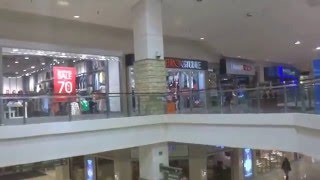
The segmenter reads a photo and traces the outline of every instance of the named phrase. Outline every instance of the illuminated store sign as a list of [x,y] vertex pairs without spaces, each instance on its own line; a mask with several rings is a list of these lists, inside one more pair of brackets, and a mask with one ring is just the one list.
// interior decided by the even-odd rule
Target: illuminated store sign
[[253,174],[253,158],[252,160],[253,153],[252,149],[244,149],[243,154],[243,161],[244,173],[244,177],[247,178],[252,176]]
[[208,70],[208,63],[206,61],[194,60],[189,60],[173,58],[167,58],[165,59],[166,63],[166,68],[184,69],[204,70]]

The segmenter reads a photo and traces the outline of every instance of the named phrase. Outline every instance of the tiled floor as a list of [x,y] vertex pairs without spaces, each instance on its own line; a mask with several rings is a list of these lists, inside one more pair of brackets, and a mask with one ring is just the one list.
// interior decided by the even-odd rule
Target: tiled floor
[[[313,163],[309,161],[305,160],[301,160],[301,161],[294,162],[291,164],[292,168],[292,172],[290,172],[289,176],[289,180],[320,180],[320,162]],[[255,180],[284,180],[284,174],[282,170],[280,168],[269,173],[259,177],[255,178]]]

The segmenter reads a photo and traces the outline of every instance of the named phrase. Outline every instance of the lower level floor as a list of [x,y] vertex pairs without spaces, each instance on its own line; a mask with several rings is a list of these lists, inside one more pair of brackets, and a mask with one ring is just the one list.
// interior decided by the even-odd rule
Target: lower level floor
[[[165,145],[168,147],[168,164],[157,164],[155,169],[150,168],[158,162],[160,158],[155,156],[165,156],[166,152],[154,151],[152,157],[148,152],[140,153],[147,150],[140,148],[135,148],[82,156],[73,157],[62,159],[0,168],[0,179],[17,180],[25,179],[26,180],[135,180],[148,179],[141,176],[149,176],[148,180],[158,180],[158,178],[153,178],[152,173],[156,176],[157,172],[150,172],[155,170],[159,171],[163,179],[190,180],[284,180],[284,173],[282,169],[282,164],[285,158],[289,160],[292,170],[289,174],[290,180],[317,180],[320,175],[320,162],[310,157],[301,154],[290,152],[283,152],[275,150],[267,150],[237,149],[220,146],[205,146],[173,143],[169,143]],[[152,160],[153,164],[149,164]]]

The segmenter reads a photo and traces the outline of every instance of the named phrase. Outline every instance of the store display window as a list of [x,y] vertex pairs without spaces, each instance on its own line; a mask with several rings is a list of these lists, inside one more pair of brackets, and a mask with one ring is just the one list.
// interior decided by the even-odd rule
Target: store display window
[[288,156],[292,153],[281,152],[283,151],[271,150],[259,150],[261,151],[256,151],[256,161],[257,173],[260,174],[264,174],[269,172],[275,169],[281,168],[282,160],[283,162],[284,157]]
[[[104,55],[82,54],[63,52],[10,48],[2,48],[3,64],[3,94],[10,96],[14,94],[22,94],[32,96],[46,96],[71,95],[77,97],[72,99],[71,106],[72,115],[78,115],[92,113],[117,112],[121,111],[121,101],[119,96],[107,97],[107,93],[120,93],[120,66],[119,57]],[[67,100],[45,97],[43,98],[30,100],[27,104],[27,117],[33,117],[47,115],[67,115]],[[17,102],[7,102],[7,104],[12,103],[19,103]]]

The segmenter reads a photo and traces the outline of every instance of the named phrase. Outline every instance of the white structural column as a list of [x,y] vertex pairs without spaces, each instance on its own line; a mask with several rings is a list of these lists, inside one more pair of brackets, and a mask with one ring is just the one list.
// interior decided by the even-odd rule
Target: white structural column
[[[162,0],[140,0],[133,8],[133,16],[134,44],[135,60],[137,61],[141,60],[150,59],[163,59],[164,52],[163,42],[162,19]],[[159,55],[161,57],[155,57]]]
[[196,145],[190,145],[189,148],[189,179],[192,180],[207,180],[207,148],[206,146]]
[[139,158],[140,178],[148,180],[159,180],[163,178],[163,174],[160,171],[160,164],[167,166],[169,165],[169,158],[168,147],[167,143],[162,143],[160,144],[151,145],[140,147],[139,150]]
[[131,180],[132,178],[132,174],[131,157],[131,151],[129,150],[120,150],[115,152],[114,165],[114,170],[115,180]]
[[[153,93],[166,92],[166,73],[164,57],[162,22],[162,0],[140,0],[133,8],[133,14],[134,44],[135,62],[134,66],[135,72],[136,93]],[[138,100],[138,108],[141,115],[146,115],[163,114],[165,111],[164,105],[160,97],[152,96],[140,96]]]
[[243,150],[241,149],[236,149],[234,150],[233,150],[231,158],[232,165],[231,168],[231,172],[232,180],[244,180],[243,171],[244,171],[243,166],[243,159],[242,154]]

